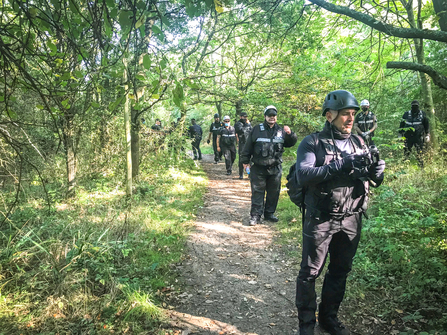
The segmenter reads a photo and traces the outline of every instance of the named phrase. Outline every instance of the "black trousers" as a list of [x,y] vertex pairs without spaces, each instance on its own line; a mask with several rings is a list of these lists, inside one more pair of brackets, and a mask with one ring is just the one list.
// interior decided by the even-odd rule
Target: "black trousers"
[[281,165],[271,167],[267,167],[254,164],[251,168],[250,173],[250,179],[252,195],[251,198],[251,208],[250,215],[253,216],[272,215],[276,210],[280,193],[282,170]]
[[239,176],[242,176],[244,172],[244,168],[242,162],[241,164],[241,159],[240,155],[245,145],[245,141],[244,143],[239,142],[239,159],[238,163],[239,171]]
[[424,148],[424,142],[423,137],[417,136],[413,137],[409,137],[405,139],[404,146],[404,155],[405,159],[409,159],[409,157],[413,147],[415,147],[416,151],[416,156],[419,166],[423,166],[424,160],[423,162]]
[[221,152],[225,159],[226,171],[228,172],[232,172],[232,167],[236,157],[236,147],[234,146],[229,147],[225,146],[221,146]]
[[306,217],[303,226],[303,240],[301,268],[297,279],[296,302],[298,313],[299,324],[315,324],[317,305],[316,301],[315,282],[323,269],[328,253],[330,257],[328,270],[325,276],[321,296],[321,302],[319,308],[319,320],[337,316],[340,305],[344,297],[347,277],[352,267],[353,258],[356,253],[361,233],[361,214],[355,214],[341,220],[336,220],[330,217],[318,217],[310,211],[306,211]]
[[192,142],[192,148],[194,156],[194,158],[202,159],[202,155],[201,153],[200,146],[201,138],[194,138]]
[[214,161],[217,162],[221,159],[222,155],[222,150],[220,153],[217,149],[217,136],[216,139],[213,137],[213,145],[214,157]]

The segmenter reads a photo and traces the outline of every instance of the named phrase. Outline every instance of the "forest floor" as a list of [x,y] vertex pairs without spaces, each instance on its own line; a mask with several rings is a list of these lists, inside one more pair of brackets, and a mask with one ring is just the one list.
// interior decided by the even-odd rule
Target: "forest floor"
[[[298,323],[295,302],[295,284],[300,261],[287,256],[287,249],[299,247],[295,245],[281,245],[278,240],[278,233],[273,223],[267,222],[254,227],[248,226],[251,194],[249,181],[246,174],[243,180],[239,179],[237,164],[233,165],[233,174],[229,176],[225,175],[225,166],[223,161],[218,164],[213,164],[213,155],[204,155],[202,165],[209,178],[208,190],[205,195],[204,206],[198,212],[194,230],[187,243],[188,252],[183,262],[177,265],[182,289],[178,292],[169,294],[171,309],[168,314],[171,328],[176,329],[175,334],[242,334],[246,335],[289,334],[298,334]],[[317,328],[315,335],[325,334]],[[372,334],[369,330],[360,334]],[[341,314],[341,320],[348,320]]]

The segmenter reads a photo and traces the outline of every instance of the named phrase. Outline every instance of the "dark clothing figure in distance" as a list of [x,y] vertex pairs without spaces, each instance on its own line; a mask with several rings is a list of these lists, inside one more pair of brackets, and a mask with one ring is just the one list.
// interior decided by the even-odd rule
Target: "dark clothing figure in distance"
[[192,137],[192,147],[194,156],[194,160],[201,160],[202,156],[200,148],[200,143],[202,139],[202,128],[198,125],[196,124],[196,120],[192,118],[191,122],[192,124],[189,128],[189,135],[191,139]]
[[232,167],[236,157],[236,148],[237,136],[234,127],[230,125],[230,117],[225,115],[224,120],[224,125],[221,129],[218,136],[217,141],[217,148],[218,152],[221,152],[225,159],[226,171],[227,176],[232,174]]
[[162,128],[161,123],[159,119],[156,119],[155,124],[151,126],[151,129],[154,130],[158,131],[162,130]]
[[262,214],[264,214],[264,219],[269,221],[276,222],[279,220],[274,214],[276,210],[280,192],[282,169],[282,155],[285,147],[291,147],[297,143],[297,135],[291,131],[288,126],[281,127],[276,123],[277,119],[277,110],[275,106],[267,106],[264,111],[265,122],[255,126],[246,139],[246,143],[239,157],[245,168],[249,166],[251,160],[253,164],[250,170],[250,179],[252,195],[251,198],[250,225],[254,226],[260,223]]
[[414,100],[411,104],[411,110],[404,113],[399,128],[399,134],[405,138],[404,143],[404,156],[407,160],[414,145],[416,149],[418,163],[420,167],[423,167],[424,144],[430,142],[429,121],[424,111],[420,110],[418,101]]
[[377,119],[374,113],[368,110],[370,106],[369,101],[365,99],[361,101],[360,105],[363,112],[357,114],[354,121],[354,129],[356,133],[362,137],[368,146],[375,145],[372,139],[374,136],[374,132],[377,128]]
[[219,121],[219,114],[216,113],[214,116],[214,121],[211,125],[209,130],[209,134],[207,142],[209,145],[210,141],[212,135],[212,140],[214,155],[214,163],[217,164],[219,160],[220,160],[222,156],[222,152],[217,151],[217,138],[222,127],[223,127],[223,123]]
[[247,113],[243,112],[241,112],[240,117],[240,119],[235,125],[236,134],[238,135],[239,143],[239,178],[243,180],[244,167],[240,157],[241,153],[242,152],[246,142],[246,140],[252,130],[252,127],[250,123],[247,119]]
[[337,314],[344,296],[347,276],[350,271],[360,238],[362,222],[362,215],[366,211],[370,180],[374,182],[373,186],[379,186],[383,180],[385,162],[381,160],[373,164],[368,158],[369,150],[362,138],[351,134],[355,114],[359,108],[357,101],[349,91],[339,90],[327,94],[323,107],[323,115],[328,119],[322,132],[309,135],[302,140],[297,151],[296,175],[298,183],[304,188],[305,218],[303,224],[303,237],[301,266],[297,280],[296,301],[298,312],[300,335],[314,335],[317,305],[316,299],[315,280],[320,276],[329,252],[330,261],[323,285],[319,310],[319,325],[332,335],[346,335],[351,333],[338,319]]

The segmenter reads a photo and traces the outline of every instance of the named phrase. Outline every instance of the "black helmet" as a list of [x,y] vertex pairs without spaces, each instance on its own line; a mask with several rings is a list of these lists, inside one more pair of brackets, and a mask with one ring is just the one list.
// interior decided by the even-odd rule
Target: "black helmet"
[[217,112],[215,115],[214,113],[214,118],[219,118],[219,114]]
[[329,93],[326,97],[323,104],[323,111],[322,115],[324,116],[328,110],[335,110],[337,111],[348,108],[352,108],[357,110],[361,109],[360,108],[357,101],[353,94],[348,91],[344,90],[337,90]]

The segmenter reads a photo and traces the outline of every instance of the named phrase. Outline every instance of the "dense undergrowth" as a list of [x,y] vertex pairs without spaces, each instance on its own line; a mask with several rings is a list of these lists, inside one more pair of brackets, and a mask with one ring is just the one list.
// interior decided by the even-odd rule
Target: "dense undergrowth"
[[140,179],[130,200],[125,196],[120,182],[100,174],[83,182],[75,199],[67,201],[61,200],[55,202],[50,211],[37,201],[22,202],[9,218],[0,233],[0,334],[63,334],[140,333],[146,331],[154,333],[162,319],[160,293],[172,280],[171,265],[182,257],[185,238],[197,208],[201,205],[206,182],[205,174],[189,159],[176,162],[162,154],[146,157],[141,165]]
[[[374,189],[368,212],[369,218],[363,220],[362,238],[348,282],[346,297],[342,307],[351,324],[361,323],[365,327],[377,328],[377,333],[400,334],[447,334],[447,314],[445,308],[447,304],[447,173],[445,169],[446,160],[440,157],[427,163],[423,171],[418,167],[415,160],[402,162],[401,158],[393,158],[391,154],[387,159],[386,179],[381,187]],[[298,208],[289,201],[287,194],[283,189],[278,210],[282,218],[279,225],[284,243],[301,245],[301,214]],[[289,256],[297,259],[297,274],[299,269],[300,247]],[[293,161],[289,160],[284,167],[284,177]]]

